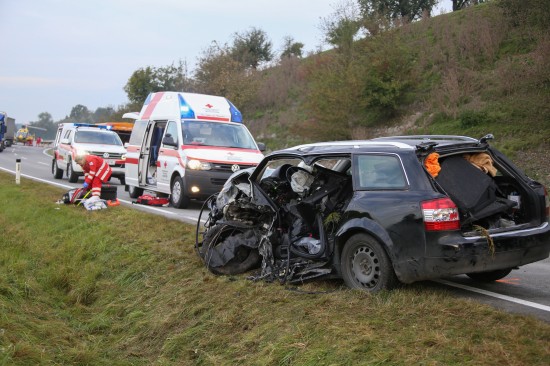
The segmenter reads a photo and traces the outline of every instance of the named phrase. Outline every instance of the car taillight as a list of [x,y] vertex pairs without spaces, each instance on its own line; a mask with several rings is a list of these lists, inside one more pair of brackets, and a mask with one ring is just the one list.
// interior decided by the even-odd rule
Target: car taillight
[[460,229],[460,225],[458,209],[452,200],[448,198],[441,198],[422,202],[421,205],[423,213],[425,228],[428,231],[441,231],[458,230]]

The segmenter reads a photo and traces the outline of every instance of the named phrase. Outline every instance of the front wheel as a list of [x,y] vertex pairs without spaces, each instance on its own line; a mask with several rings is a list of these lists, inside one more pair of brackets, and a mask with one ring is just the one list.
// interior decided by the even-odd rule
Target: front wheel
[[468,273],[467,276],[477,281],[484,282],[491,282],[499,280],[507,276],[512,270],[512,268],[507,268],[509,269],[503,269],[491,271],[482,272],[474,273]]
[[258,268],[261,262],[261,258],[258,249],[245,245],[245,243],[256,242],[254,238],[256,237],[253,232],[247,232],[240,229],[225,225],[214,225],[205,235],[203,243],[199,249],[199,253],[209,271],[218,275],[232,275],[241,274],[255,268]]
[[74,171],[72,164],[72,160],[69,159],[68,163],[67,161],[67,176],[70,183],[76,183],[78,180],[79,175]]
[[342,261],[341,266],[343,279],[346,285],[351,288],[364,290],[368,292],[375,293],[382,290],[388,290],[397,286],[399,282],[396,276],[389,258],[384,249],[377,240],[370,236],[365,234],[356,234],[349,239],[345,244],[342,253]]
[[181,177],[177,176],[172,180],[171,189],[170,202],[173,207],[178,208],[188,208],[190,201],[189,197],[185,195],[185,191],[183,181]]
[[128,191],[130,198],[137,198],[142,195],[143,195],[143,189],[130,185],[128,187]]
[[63,175],[63,170],[59,169],[56,159],[53,159],[52,162],[52,173],[54,177],[54,179],[61,179]]

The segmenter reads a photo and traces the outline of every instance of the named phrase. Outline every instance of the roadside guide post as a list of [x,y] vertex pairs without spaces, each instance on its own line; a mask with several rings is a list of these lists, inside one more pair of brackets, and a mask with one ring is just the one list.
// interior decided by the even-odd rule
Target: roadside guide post
[[16,159],[16,184],[20,184],[21,166],[21,159]]

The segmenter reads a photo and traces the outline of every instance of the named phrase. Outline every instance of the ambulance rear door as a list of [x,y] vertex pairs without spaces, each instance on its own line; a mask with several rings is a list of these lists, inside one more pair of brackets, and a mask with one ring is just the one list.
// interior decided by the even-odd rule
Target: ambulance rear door
[[[142,179],[141,168],[142,164],[142,160],[148,158],[148,150],[146,147],[146,137],[148,134],[154,121],[143,120],[139,120],[135,122],[129,141],[125,146],[127,151],[126,155],[125,174],[125,180],[127,185],[135,187],[138,187],[145,183],[145,179]],[[147,155],[144,158],[143,154]]]

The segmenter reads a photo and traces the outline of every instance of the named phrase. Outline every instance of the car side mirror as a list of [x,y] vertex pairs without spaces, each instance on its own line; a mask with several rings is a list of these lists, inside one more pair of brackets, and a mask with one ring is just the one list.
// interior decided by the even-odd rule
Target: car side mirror
[[177,147],[177,143],[173,138],[171,135],[167,135],[163,138],[162,143],[163,145],[174,146],[172,147]]
[[259,142],[257,142],[258,149],[262,152],[266,151],[266,147],[265,143]]

